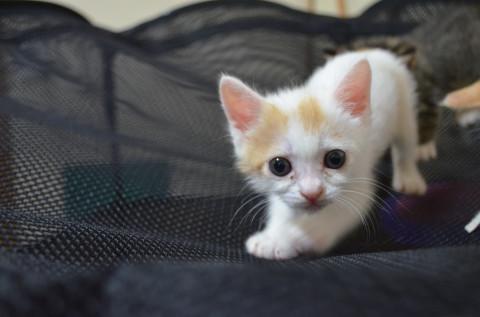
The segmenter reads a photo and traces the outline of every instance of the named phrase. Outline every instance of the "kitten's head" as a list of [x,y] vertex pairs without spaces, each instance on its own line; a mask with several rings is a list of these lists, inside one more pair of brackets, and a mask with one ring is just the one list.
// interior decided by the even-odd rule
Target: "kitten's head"
[[369,63],[363,59],[353,67],[333,91],[312,91],[312,87],[307,86],[289,90],[284,90],[272,95],[263,96],[234,77],[222,76],[219,87],[222,104],[228,121],[238,167],[247,177],[254,189],[262,193],[276,195],[291,207],[297,210],[315,211],[342,195],[342,191],[354,175],[356,169],[360,168],[368,153],[362,153],[365,136],[370,124],[370,95],[371,73]]

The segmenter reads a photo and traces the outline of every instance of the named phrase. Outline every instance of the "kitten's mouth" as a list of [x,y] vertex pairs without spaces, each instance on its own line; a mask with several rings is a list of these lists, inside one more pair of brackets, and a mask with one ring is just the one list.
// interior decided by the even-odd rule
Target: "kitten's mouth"
[[305,203],[302,207],[303,210],[308,213],[313,213],[319,211],[329,204],[329,201],[325,199],[320,201],[313,203]]

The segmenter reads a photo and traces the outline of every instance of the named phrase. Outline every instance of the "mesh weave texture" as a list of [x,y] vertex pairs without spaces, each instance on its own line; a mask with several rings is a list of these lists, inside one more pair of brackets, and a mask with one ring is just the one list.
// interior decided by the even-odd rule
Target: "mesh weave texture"
[[[244,239],[261,226],[262,210],[232,166],[232,154],[215,85],[221,72],[241,77],[262,91],[302,82],[323,62],[323,49],[358,37],[385,34],[405,34],[442,11],[470,5],[476,1],[382,1],[357,18],[344,20],[307,14],[260,1],[216,1],[186,7],[117,35],[95,27],[73,12],[52,5],[26,2],[0,2],[0,316],[74,316],[247,315],[251,314],[365,316],[408,315],[474,316],[479,311],[480,233],[467,234],[462,228],[480,209],[479,125],[463,130],[454,123],[452,113],[443,112],[438,141],[439,159],[420,165],[430,185],[426,197],[414,198],[379,189],[381,199],[367,228],[361,228],[327,257],[306,256],[287,262],[266,262],[252,258],[243,250]],[[387,158],[378,164],[378,180],[389,186],[391,165]]]

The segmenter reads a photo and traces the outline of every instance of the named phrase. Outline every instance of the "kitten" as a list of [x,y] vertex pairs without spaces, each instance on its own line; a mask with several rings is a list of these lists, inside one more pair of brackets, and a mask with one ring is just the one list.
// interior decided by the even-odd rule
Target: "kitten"
[[355,227],[370,209],[374,194],[372,169],[376,162],[388,147],[392,144],[393,170],[393,185],[396,190],[412,194],[425,193],[426,185],[416,166],[415,151],[417,140],[414,106],[415,102],[415,84],[405,66],[391,53],[379,49],[363,52],[347,53],[335,57],[322,68],[316,71],[304,86],[283,90],[263,96],[234,77],[222,76],[219,85],[220,98],[228,121],[238,167],[255,190],[266,195],[269,201],[266,227],[249,238],[246,243],[247,251],[258,257],[270,259],[288,259],[307,252],[325,253]]

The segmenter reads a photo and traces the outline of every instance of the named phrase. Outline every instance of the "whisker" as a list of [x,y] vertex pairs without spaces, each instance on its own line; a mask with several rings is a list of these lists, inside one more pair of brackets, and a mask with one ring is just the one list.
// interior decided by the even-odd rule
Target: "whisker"
[[260,214],[260,216],[259,223],[257,229],[257,230],[261,230],[262,226],[266,221],[267,215],[267,213],[264,213]]
[[367,181],[371,184],[373,184],[378,187],[384,190],[389,193],[392,193],[392,190],[387,186],[381,182],[373,178],[363,177],[359,177],[355,178],[350,179],[353,181],[358,180],[363,181]]
[[241,195],[243,192],[243,191],[247,189],[249,184],[246,182],[245,182],[241,188],[238,194],[237,193],[237,197]]
[[[368,222],[370,228],[370,224],[373,232],[373,238],[376,237],[377,234],[376,229],[376,224],[373,219],[372,213],[368,210],[364,210],[363,212],[359,209],[358,205],[354,204],[357,202],[352,198],[349,198],[348,196],[346,197],[341,197],[344,199],[351,202],[352,204],[364,218],[366,222]],[[371,236],[370,233],[367,237],[367,241],[370,241]]]
[[[233,205],[237,205],[236,204],[238,200],[242,195],[243,191],[245,191],[248,187],[249,184],[246,182],[245,182],[238,193],[235,197],[236,197],[234,202]],[[252,193],[248,193],[242,200],[248,197],[252,194],[256,194],[253,192]]]
[[253,193],[252,196],[243,203],[237,209],[234,213],[232,217],[227,226],[230,227],[232,224],[235,218],[241,210],[244,207],[254,200],[259,198],[263,196],[260,194]]
[[354,206],[351,202],[347,200],[343,197],[342,198],[338,197],[336,197],[335,200],[351,208],[347,209],[350,210],[354,212],[354,214],[358,215],[361,221],[362,225],[365,230],[367,234],[367,240],[371,239],[370,238],[370,230],[369,226],[365,220],[365,219],[359,209]]
[[[377,209],[382,209],[383,205],[373,197],[368,196],[367,194],[355,191],[345,190],[340,190],[343,192],[347,193],[356,194],[369,199]],[[365,211],[366,219],[372,224],[373,230],[375,232],[376,224],[374,221],[373,213],[370,209]],[[352,203],[356,201],[352,197]],[[347,196],[342,198],[347,199]],[[376,234],[376,232],[373,233]]]
[[373,171],[374,171],[379,174],[385,177],[389,177],[389,175],[384,172],[377,167],[373,167]]
[[238,229],[239,226],[243,224],[244,220],[246,220],[249,216],[251,214],[255,211],[255,209],[262,207],[262,205],[266,204],[269,201],[265,200],[262,200],[252,207],[241,219],[235,230]]
[[253,216],[251,219],[250,224],[252,225],[256,217],[264,210],[263,208],[266,204],[267,206],[268,201],[265,201],[265,204],[264,204],[260,206],[259,207],[257,211]]
[[[371,196],[368,194],[361,192],[358,191],[341,189],[340,191],[343,192],[351,193],[355,194],[360,195],[367,198],[372,201],[372,202],[376,208],[380,210],[385,210],[387,213],[390,217],[393,217],[392,210],[393,209],[391,205],[383,198],[377,194],[373,192],[372,191]],[[385,207],[387,208],[386,210],[383,208]]]
[[[397,200],[397,198],[395,194],[386,186],[380,182],[376,180],[368,178],[354,178],[350,180],[350,182],[355,183],[362,183],[371,185],[378,189],[382,190],[383,192],[387,194],[392,198],[396,200]],[[382,197],[375,193],[373,193],[376,197],[382,200],[382,201],[386,203],[386,200],[382,198]]]
[[393,200],[410,213],[413,213],[413,211],[405,205],[399,200],[397,195],[395,195],[393,191],[380,182],[374,179],[368,178],[354,178],[349,181],[354,182],[362,182],[370,184],[380,189],[390,196]]
[[[382,202],[384,203],[385,201],[381,198],[377,196],[376,196],[377,198],[376,200],[375,197],[371,197],[376,195],[375,194],[372,194],[372,196],[362,192],[351,190],[340,189],[341,192],[357,194],[363,197],[367,198],[378,208],[382,208],[383,206],[384,205],[380,203]],[[379,199],[380,201],[380,202],[378,201]]]
[[[404,204],[393,194],[388,191],[387,191],[394,201],[393,203],[390,203],[380,196],[374,193],[375,196],[382,201],[384,205],[381,206],[386,208],[378,208],[381,210],[386,212],[389,216],[391,220],[398,224],[403,225],[404,223],[401,217],[400,218],[394,209],[394,204],[398,204],[399,206],[403,208],[409,213],[413,213],[413,211]],[[356,181],[359,182],[364,182],[364,180],[360,181]],[[374,185],[375,187],[375,184],[371,184]]]
[[242,204],[248,199],[255,195],[259,195],[258,193],[254,192],[249,192],[245,195],[241,195],[240,192],[236,197],[234,204],[235,206],[237,203],[239,198],[241,198],[240,203],[242,203]]

